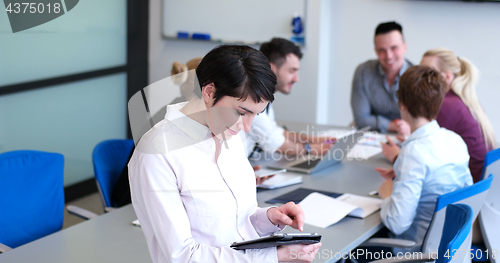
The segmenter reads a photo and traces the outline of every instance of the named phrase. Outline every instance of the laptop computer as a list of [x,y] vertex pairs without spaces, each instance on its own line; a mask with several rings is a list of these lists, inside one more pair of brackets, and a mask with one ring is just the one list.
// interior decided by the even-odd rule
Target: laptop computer
[[353,148],[353,147],[363,135],[371,127],[365,127],[347,136],[338,139],[326,154],[322,156],[312,155],[303,155],[291,158],[290,156],[282,156],[282,159],[276,162],[267,165],[267,167],[277,169],[286,169],[289,171],[293,171],[310,174],[312,173],[331,166],[343,160],[347,155],[349,150]]

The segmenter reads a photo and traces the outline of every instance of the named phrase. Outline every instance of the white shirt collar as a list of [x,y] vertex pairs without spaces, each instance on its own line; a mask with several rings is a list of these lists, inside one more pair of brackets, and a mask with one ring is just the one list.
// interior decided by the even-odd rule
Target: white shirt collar
[[180,111],[188,102],[184,102],[172,105],[168,105],[166,113],[165,118],[170,121],[176,126],[196,141],[199,142],[203,141],[207,138],[207,134],[211,133],[210,129],[206,126],[196,121],[190,117],[186,115]]
[[435,132],[440,129],[440,127],[435,119],[432,121],[420,127],[414,131],[402,145],[403,146],[414,140],[424,137]]
[[[404,58],[404,62],[398,73],[397,77],[395,78],[399,79],[400,76],[411,66],[407,60],[405,59]],[[377,60],[378,65],[377,65],[379,73],[379,74],[385,78],[386,78],[386,76],[385,71],[384,71],[380,62],[380,61]]]

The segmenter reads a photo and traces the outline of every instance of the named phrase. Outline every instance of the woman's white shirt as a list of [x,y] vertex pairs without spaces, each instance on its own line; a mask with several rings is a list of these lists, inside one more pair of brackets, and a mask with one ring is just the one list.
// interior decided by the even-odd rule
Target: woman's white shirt
[[132,202],[145,236],[153,262],[277,262],[276,248],[257,250],[235,251],[228,246],[233,242],[253,239],[282,230],[270,222],[267,216],[267,208],[257,208],[254,171],[246,158],[240,136],[235,136],[222,143],[219,158],[215,160],[216,145],[209,128],[195,121],[179,111],[186,103],[167,106],[167,116],[142,137],[128,165]]

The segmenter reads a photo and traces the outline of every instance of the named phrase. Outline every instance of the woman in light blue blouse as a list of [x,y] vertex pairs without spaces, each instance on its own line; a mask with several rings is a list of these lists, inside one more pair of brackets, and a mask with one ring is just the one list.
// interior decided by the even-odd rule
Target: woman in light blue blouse
[[460,136],[453,132],[444,128],[440,128],[435,119],[441,106],[446,90],[445,85],[438,72],[429,67],[423,66],[412,66],[402,75],[398,92],[399,106],[402,118],[410,124],[411,134],[404,143],[392,169],[376,169],[386,180],[380,187],[378,192],[383,201],[381,208],[381,218],[386,227],[393,233],[396,238],[414,240],[418,243],[409,251],[418,251],[428,228],[433,214],[437,197],[444,194],[472,185],[472,178],[468,166],[469,157],[466,144]]

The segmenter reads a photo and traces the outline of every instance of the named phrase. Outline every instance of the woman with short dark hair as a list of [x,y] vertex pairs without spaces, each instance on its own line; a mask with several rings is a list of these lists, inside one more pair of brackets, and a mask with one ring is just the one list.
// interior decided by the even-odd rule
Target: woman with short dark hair
[[276,79],[265,56],[255,49],[245,46],[228,45],[215,48],[204,57],[196,70],[200,88],[194,88],[197,96],[188,102],[168,106],[165,118],[156,125],[141,138],[129,164],[129,174],[133,205],[143,229],[153,262],[247,262],[312,261],[313,257],[300,259],[293,255],[315,254],[321,244],[286,246],[256,250],[237,251],[229,247],[232,242],[248,240],[280,231],[287,224],[302,231],[304,219],[303,209],[291,202],[280,207],[257,208],[254,172],[245,155],[243,143],[237,134],[240,130],[249,131],[254,116],[263,111],[274,98]]

